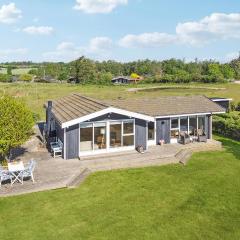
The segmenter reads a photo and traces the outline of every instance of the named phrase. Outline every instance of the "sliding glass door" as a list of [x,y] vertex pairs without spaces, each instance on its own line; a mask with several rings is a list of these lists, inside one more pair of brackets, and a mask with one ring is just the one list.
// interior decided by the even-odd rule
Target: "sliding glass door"
[[80,124],[80,155],[86,155],[90,153],[99,152],[106,152],[118,148],[134,147],[135,141],[134,120],[123,120],[119,121],[110,121],[102,122],[84,123]]
[[110,125],[110,148],[114,148],[121,147],[122,145],[122,122],[111,122]]
[[134,146],[134,121],[132,120],[125,120],[123,121],[114,121],[110,122],[110,148],[116,148],[123,147]]

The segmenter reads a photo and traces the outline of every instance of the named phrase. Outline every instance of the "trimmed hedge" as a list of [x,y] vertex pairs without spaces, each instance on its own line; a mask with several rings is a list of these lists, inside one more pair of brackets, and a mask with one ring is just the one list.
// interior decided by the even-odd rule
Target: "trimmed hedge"
[[232,112],[215,116],[214,115],[213,122],[213,132],[236,140],[240,141],[240,112],[234,111],[236,112]]

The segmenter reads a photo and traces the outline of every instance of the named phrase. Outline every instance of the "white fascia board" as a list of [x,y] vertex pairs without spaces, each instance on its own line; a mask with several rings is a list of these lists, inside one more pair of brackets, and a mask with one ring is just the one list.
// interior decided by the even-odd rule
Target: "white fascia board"
[[217,99],[209,99],[214,102],[223,101],[231,101],[234,99],[230,98],[226,98],[222,99],[221,98]]
[[218,114],[227,113],[225,112],[204,112],[206,113],[202,113],[186,114],[170,115],[163,116],[159,116],[155,117],[155,119],[168,118],[180,117],[193,116],[205,115]]
[[154,121],[154,117],[148,116],[146,115],[133,112],[132,112],[125,110],[112,107],[109,107],[107,108],[94,113],[90,114],[84,116],[64,123],[62,123],[62,128],[66,128],[79,123],[84,122],[91,119],[96,118],[103,115],[111,113],[114,113],[118,114],[125,115],[132,118],[137,118],[142,119],[148,121]]

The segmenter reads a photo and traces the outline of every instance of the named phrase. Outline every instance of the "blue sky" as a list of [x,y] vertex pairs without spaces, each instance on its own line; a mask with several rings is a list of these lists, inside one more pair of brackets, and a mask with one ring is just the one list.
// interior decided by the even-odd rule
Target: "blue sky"
[[49,61],[70,61],[82,55],[99,60],[113,59],[120,61],[127,61],[146,58],[159,60],[168,59],[174,57],[189,61],[196,58],[203,59],[215,59],[221,61],[227,61],[237,56],[240,49],[240,0],[234,0],[134,0],[14,0],[10,1],[0,0],[0,62],[16,60]]

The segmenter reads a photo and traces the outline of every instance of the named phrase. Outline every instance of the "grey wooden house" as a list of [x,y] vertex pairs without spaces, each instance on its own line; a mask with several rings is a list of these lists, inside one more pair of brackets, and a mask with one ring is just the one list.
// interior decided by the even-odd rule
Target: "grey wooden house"
[[197,129],[202,129],[210,140],[212,136],[212,114],[224,113],[225,109],[208,98],[204,96],[163,97],[151,99],[118,100],[110,101],[101,101],[93,99],[77,94],[73,94],[54,101],[49,101],[46,107],[46,112],[47,134],[56,136],[63,144],[63,152],[62,156],[66,159],[79,158],[83,156],[102,153],[108,153],[120,151],[133,150],[140,146],[146,149],[150,146],[159,144],[163,140],[166,144],[177,143],[179,138],[180,132],[187,132],[190,136],[194,135]]

